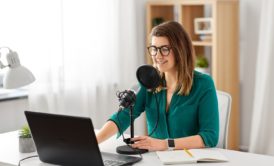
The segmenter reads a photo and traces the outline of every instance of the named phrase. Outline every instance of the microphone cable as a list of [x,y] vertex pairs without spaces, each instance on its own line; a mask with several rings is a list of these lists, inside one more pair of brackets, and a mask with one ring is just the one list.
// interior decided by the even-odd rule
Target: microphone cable
[[[152,94],[153,92],[156,102],[156,107],[157,111],[156,109],[157,115],[157,120],[153,129],[149,135],[147,136],[151,136],[156,130],[158,126],[159,120],[160,111],[159,108],[159,103],[157,99],[156,92],[155,93],[156,89],[152,89]],[[162,80],[163,81],[162,84],[163,82],[163,87],[166,87],[166,82]]]
[[33,155],[31,156],[30,156],[20,159],[18,163],[18,166],[21,166],[21,162],[28,159],[36,157],[40,157],[37,155]]
[[153,92],[156,102],[156,105],[157,119],[154,127],[148,136],[151,137],[152,135],[156,130],[158,126],[159,118],[160,111],[159,110],[159,104],[156,94],[155,93],[155,89]]

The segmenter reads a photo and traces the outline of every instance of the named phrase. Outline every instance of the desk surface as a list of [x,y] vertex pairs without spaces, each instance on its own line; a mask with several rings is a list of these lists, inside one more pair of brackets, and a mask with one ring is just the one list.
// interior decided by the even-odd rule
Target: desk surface
[[6,89],[0,88],[0,101],[12,100],[14,99],[23,98],[27,98],[28,96],[28,90],[26,89]]
[[[0,134],[0,166],[17,166],[20,159],[29,156],[36,154],[37,153],[19,153],[18,146],[18,131],[13,131],[15,132],[11,132]],[[221,163],[214,163],[214,165],[217,166],[233,166],[244,165],[253,166],[262,165],[264,166],[273,165],[274,161],[274,157],[249,153],[242,152],[222,149],[217,149],[230,160],[229,162]],[[137,166],[142,165],[153,166],[157,166],[162,165],[155,152],[150,152],[143,155],[143,160],[135,165]],[[123,145],[121,139],[116,140],[114,136],[106,142],[100,144],[101,151],[107,152],[111,152],[115,153],[115,148],[120,145]],[[38,158],[32,158],[22,162],[22,166],[38,166],[36,165],[45,166],[50,166],[51,164],[42,163]],[[187,164],[187,166],[199,165],[206,166],[212,166],[213,163],[197,163],[199,164]],[[175,165],[178,166],[180,165]]]

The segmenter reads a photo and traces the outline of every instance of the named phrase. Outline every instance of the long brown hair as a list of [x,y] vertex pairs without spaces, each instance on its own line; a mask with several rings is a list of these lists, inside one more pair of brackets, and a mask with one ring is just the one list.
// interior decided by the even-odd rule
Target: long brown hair
[[[177,78],[178,82],[177,83],[176,88],[178,91],[179,89],[178,94],[183,95],[187,95],[189,94],[192,87],[195,63],[195,52],[193,47],[192,42],[188,34],[180,23],[173,21],[168,21],[154,27],[151,32],[150,37],[151,39],[153,36],[160,37],[167,37],[175,57],[177,72],[178,73]],[[164,73],[160,73],[162,77],[164,77]]]

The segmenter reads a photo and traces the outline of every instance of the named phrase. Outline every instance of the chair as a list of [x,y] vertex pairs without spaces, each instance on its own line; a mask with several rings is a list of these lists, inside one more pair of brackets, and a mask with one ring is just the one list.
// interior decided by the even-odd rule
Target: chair
[[218,104],[219,112],[219,138],[218,143],[216,147],[220,148],[227,149],[228,137],[228,132],[230,115],[232,98],[231,98],[230,94],[227,93],[222,91],[217,91]]

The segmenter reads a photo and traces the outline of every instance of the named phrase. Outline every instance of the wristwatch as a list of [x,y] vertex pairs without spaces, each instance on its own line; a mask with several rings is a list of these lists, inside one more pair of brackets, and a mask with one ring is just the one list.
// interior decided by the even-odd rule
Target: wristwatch
[[174,150],[175,146],[175,143],[174,139],[169,139],[167,140],[168,142],[168,150]]

